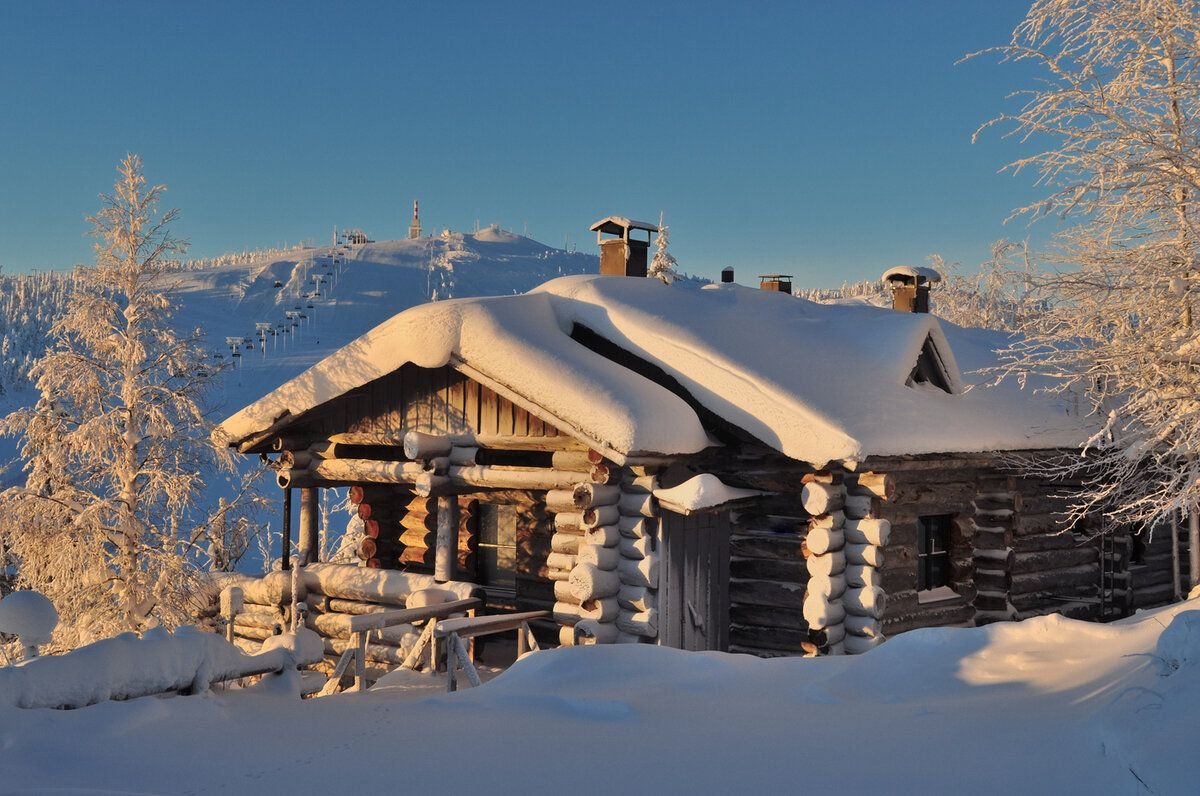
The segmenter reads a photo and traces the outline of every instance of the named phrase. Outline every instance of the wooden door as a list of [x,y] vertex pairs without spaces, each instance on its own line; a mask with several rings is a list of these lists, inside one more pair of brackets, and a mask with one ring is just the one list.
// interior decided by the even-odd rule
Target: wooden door
[[724,650],[728,648],[729,622],[729,547],[730,525],[728,512],[697,514],[685,516],[666,511],[661,518],[661,556],[659,582],[659,638],[662,645],[688,650]]

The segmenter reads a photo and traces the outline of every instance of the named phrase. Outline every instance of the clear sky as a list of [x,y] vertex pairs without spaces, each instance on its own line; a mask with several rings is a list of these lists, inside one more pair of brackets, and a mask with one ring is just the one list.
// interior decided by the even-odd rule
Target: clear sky
[[1006,105],[1005,94],[1030,83],[1030,75],[990,59],[954,65],[965,52],[1005,42],[1029,5],[1023,0],[570,3],[566,2],[122,2],[3,2],[0,6],[0,265],[10,272],[91,261],[85,218],[111,186],[117,161],[129,150],[143,155],[150,180],[169,184],[167,203],[183,212],[177,228],[198,256],[330,236],[333,225],[361,227],[377,239],[403,236],[415,197],[420,199],[425,230],[496,222],[549,244],[595,248],[589,224],[608,213],[655,220],[661,208],[671,227],[671,248],[685,270],[708,276],[732,263],[743,282],[760,272],[793,272],[801,285],[826,286],[877,276],[889,264],[921,264],[932,251],[974,266],[997,237],[1029,235],[1024,224],[1001,224],[1010,209],[1036,196],[1029,177],[995,173],[1019,149],[995,134],[972,146],[971,131]]

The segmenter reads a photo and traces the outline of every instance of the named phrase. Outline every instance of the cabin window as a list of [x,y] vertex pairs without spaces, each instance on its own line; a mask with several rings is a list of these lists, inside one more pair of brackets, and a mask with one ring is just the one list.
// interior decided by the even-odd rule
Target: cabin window
[[950,586],[950,551],[952,515],[934,515],[918,517],[918,591],[927,591]]
[[946,369],[941,357],[932,339],[927,337],[913,369],[910,374],[907,384],[911,386],[923,385],[932,387],[947,393],[953,393],[946,375]]
[[504,590],[515,590],[516,536],[518,513],[516,508],[508,505],[480,503],[478,555],[479,559],[479,575],[482,585]]

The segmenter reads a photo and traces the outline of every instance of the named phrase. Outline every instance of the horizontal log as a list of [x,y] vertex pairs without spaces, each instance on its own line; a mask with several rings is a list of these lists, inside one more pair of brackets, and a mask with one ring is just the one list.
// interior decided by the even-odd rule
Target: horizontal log
[[829,575],[841,574],[845,570],[846,559],[845,555],[841,550],[822,555],[815,555],[806,559],[806,567],[810,576]]
[[496,488],[545,490],[573,488],[579,479],[579,474],[574,472],[544,468],[527,468],[492,465],[461,466],[451,465],[445,473],[455,487],[468,486]]
[[572,512],[576,511],[572,490],[565,489],[554,489],[546,492],[544,500],[545,506],[548,511],[557,513],[562,512]]
[[736,578],[775,581],[787,583],[805,583],[809,577],[804,561],[799,559],[788,560],[784,559],[744,559],[735,557],[730,559],[730,575]]
[[863,654],[878,646],[884,640],[882,636],[868,637],[853,635],[848,635],[844,641],[844,649],[846,654],[854,655]]
[[603,505],[616,505],[620,500],[622,493],[621,487],[614,485],[604,485],[589,483],[580,483],[575,486],[571,492],[574,507],[580,511]]
[[1095,548],[1085,547],[1081,548],[1056,549],[1028,552],[1014,553],[1012,569],[1014,575],[1032,573],[1052,569],[1063,569],[1095,563],[1098,559],[1098,552]]
[[556,533],[551,538],[551,546],[550,548],[552,552],[574,555],[578,552],[578,548],[583,537],[574,534]]
[[655,552],[654,540],[648,537],[644,537],[639,539],[631,539],[620,536],[617,548],[621,556],[628,558],[637,559],[645,558],[649,554]]
[[1070,568],[1036,572],[1027,574],[1013,575],[1010,593],[1013,595],[1044,591],[1057,594],[1066,589],[1079,586],[1091,586],[1099,583],[1099,567],[1095,565],[1085,565]]
[[657,555],[651,554],[639,560],[620,558],[617,565],[617,572],[621,584],[657,588],[659,575],[658,569],[659,559]]
[[829,627],[817,629],[810,629],[807,634],[807,641],[811,644],[819,648],[827,648],[844,640],[846,633],[845,624],[837,624]]
[[879,619],[871,616],[863,616],[848,614],[845,620],[844,625],[846,632],[855,635],[871,638],[882,636],[882,624]]
[[843,487],[839,485],[827,484],[814,481],[803,485],[801,492],[801,503],[807,513],[814,516],[827,514],[842,508],[845,501],[845,493]]
[[806,558],[810,555],[820,555],[842,549],[845,543],[845,539],[842,531],[829,528],[816,527],[809,530],[802,544],[802,551]]
[[730,608],[730,623],[746,626],[756,626],[770,630],[777,628],[807,630],[807,625],[803,619],[802,612],[798,607],[786,608],[782,607],[741,604],[732,604]]
[[784,534],[767,533],[741,534],[734,533],[730,538],[730,555],[745,558],[798,560],[802,557],[800,537],[794,533]]
[[638,612],[657,608],[657,597],[655,592],[645,587],[626,585],[622,585],[617,596],[618,604],[627,610]]
[[857,544],[867,544],[881,546],[887,545],[891,532],[891,524],[887,519],[866,518],[847,521],[843,531],[846,541]]
[[552,456],[552,465],[555,469],[588,473],[596,462],[592,462],[589,458],[589,452],[585,450],[570,450],[568,451],[553,451]]
[[881,618],[886,610],[887,600],[885,593],[877,587],[865,587],[861,588],[848,588],[842,596],[842,604],[848,614],[871,617],[877,619]]
[[580,564],[571,569],[568,581],[574,593],[582,601],[615,597],[618,593],[622,584],[622,580],[616,572],[603,570],[591,564]]
[[755,648],[766,647],[783,650],[787,654],[795,655],[799,653],[802,642],[808,639],[807,630],[801,629],[778,627],[769,628],[753,625],[744,625],[735,623],[730,625],[729,636],[731,647],[735,645]]
[[615,547],[604,547],[600,545],[588,544],[582,544],[576,557],[577,563],[588,563],[596,565],[599,569],[610,570],[615,570],[622,557]]
[[603,525],[586,529],[582,540],[587,544],[611,548],[615,549],[622,537],[616,524]]
[[827,600],[836,600],[844,594],[847,588],[847,582],[844,576],[840,575],[833,576],[820,576],[811,578],[807,583],[805,589],[805,595],[813,594],[818,595]]
[[896,495],[896,477],[888,473],[864,472],[847,481],[847,490],[854,494],[864,494],[891,501]]
[[658,513],[656,502],[651,494],[622,493],[618,503],[620,515],[633,516],[656,517]]
[[360,459],[335,459],[331,460],[313,460],[306,472],[313,478],[332,481],[401,484],[414,484],[424,471],[423,465],[416,462],[394,462]]
[[621,515],[617,506],[613,505],[608,505],[590,508],[584,511],[582,515],[582,528],[587,529],[605,525],[617,525]]
[[657,520],[639,516],[621,516],[617,522],[619,533],[624,537],[635,539],[657,535]]
[[846,496],[843,510],[847,519],[862,519],[873,515],[876,510],[877,499],[871,496],[857,495]]
[[583,531],[582,524],[582,514],[577,512],[555,513],[553,522],[554,528],[557,532],[573,532],[581,535]]
[[620,632],[615,624],[605,621],[600,621],[593,619],[583,619],[574,626],[575,643],[582,646],[601,644],[611,644],[619,642]]
[[729,596],[732,603],[748,605],[783,607],[800,611],[803,601],[803,586],[798,584],[789,584],[756,580],[743,580],[734,578],[729,582]]
[[847,544],[845,548],[845,559],[848,564],[860,564],[877,567],[883,566],[884,556],[881,548],[877,546],[868,544]]
[[[857,588],[868,587],[877,587],[882,588],[884,578],[879,569],[869,565],[861,564],[847,564],[843,574],[847,585]],[[915,573],[913,579],[915,587]]]
[[651,475],[646,475],[638,476],[631,475],[622,478],[620,483],[622,492],[637,494],[651,494],[655,489],[659,488],[659,484],[657,476]]
[[818,629],[841,623],[845,616],[845,610],[841,602],[831,601],[818,594],[807,594],[803,600],[803,616],[810,628]]
[[616,626],[620,631],[644,638],[654,638],[658,636],[657,611],[651,610],[636,612],[621,610],[616,620]]
[[404,435],[403,446],[405,456],[410,460],[429,459],[437,457],[448,457],[454,445],[454,440],[448,436],[431,434],[410,430]]

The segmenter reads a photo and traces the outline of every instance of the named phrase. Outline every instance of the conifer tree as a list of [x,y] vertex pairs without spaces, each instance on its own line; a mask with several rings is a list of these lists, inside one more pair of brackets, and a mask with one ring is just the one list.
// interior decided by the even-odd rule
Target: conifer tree
[[668,228],[664,223],[663,214],[660,210],[659,229],[656,241],[656,251],[648,269],[648,276],[659,279],[667,284],[671,284],[677,276],[677,260],[668,252],[669,237]]

